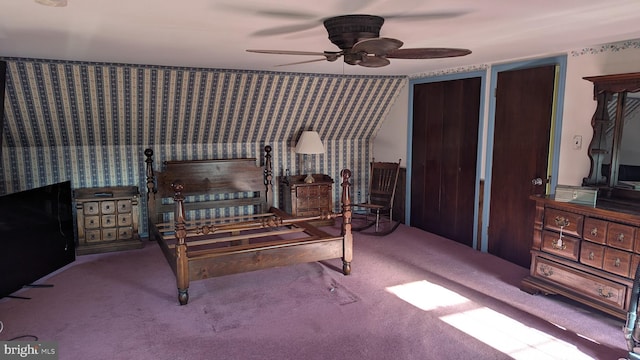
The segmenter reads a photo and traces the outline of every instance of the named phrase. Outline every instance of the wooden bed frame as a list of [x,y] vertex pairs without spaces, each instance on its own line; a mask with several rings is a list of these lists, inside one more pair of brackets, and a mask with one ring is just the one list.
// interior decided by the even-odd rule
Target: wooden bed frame
[[[188,289],[190,281],[293,264],[341,258],[343,265],[342,272],[348,276],[351,271],[352,251],[350,179],[351,173],[348,169],[342,170],[342,211],[338,213],[329,213],[311,217],[295,217],[273,207],[273,191],[271,163],[271,146],[265,146],[264,166],[256,166],[256,158],[212,160],[164,161],[162,171],[153,172],[153,150],[145,150],[148,222],[149,239],[158,242],[176,276],[179,302],[183,306],[189,300]],[[332,235],[310,224],[309,221],[334,219],[342,216],[342,227],[340,236]]]

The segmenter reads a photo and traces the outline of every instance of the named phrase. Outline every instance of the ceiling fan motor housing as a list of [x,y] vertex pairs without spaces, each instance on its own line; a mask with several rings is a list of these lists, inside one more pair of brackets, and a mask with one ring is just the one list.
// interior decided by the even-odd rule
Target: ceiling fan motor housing
[[328,32],[330,41],[341,49],[346,50],[351,49],[355,43],[363,39],[374,38],[379,37],[380,29],[384,22],[384,18],[372,15],[344,15],[326,19],[323,23]]

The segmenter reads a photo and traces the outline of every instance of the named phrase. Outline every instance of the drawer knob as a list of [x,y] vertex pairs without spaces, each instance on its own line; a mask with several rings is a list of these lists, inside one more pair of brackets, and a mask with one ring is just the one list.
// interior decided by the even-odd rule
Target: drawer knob
[[614,262],[614,266],[616,267],[620,267],[621,263],[621,262],[620,258],[616,258]]
[[591,250],[588,256],[589,261],[590,260],[594,260],[595,256],[594,252],[592,251]]
[[623,233],[619,233],[617,237],[617,240],[621,242],[623,242],[625,237]]
[[590,233],[591,233],[592,236],[597,236],[598,232],[598,231],[597,227],[593,227],[595,228],[592,228]]
[[598,293],[601,297],[605,298],[609,298],[613,297],[613,293],[610,291],[605,294],[603,287],[598,289]]
[[562,216],[556,216],[555,221],[556,226],[561,227],[561,228],[566,227],[570,225],[570,221],[566,218]]

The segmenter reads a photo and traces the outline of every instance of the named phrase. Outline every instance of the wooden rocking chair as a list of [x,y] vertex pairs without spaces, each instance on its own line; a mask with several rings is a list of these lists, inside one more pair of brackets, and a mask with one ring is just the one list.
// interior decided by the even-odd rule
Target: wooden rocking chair
[[[354,207],[365,208],[365,224],[360,227],[354,227],[354,231],[361,231],[369,228],[375,225],[375,235],[385,235],[390,233],[398,227],[399,222],[393,222],[393,205],[395,196],[395,192],[400,168],[401,158],[397,163],[391,162],[375,162],[374,158],[371,164],[369,187],[367,195],[367,201],[364,203],[354,204]],[[389,226],[381,231],[380,225],[381,221],[381,215],[388,215]],[[374,215],[375,219],[370,222],[369,215]]]

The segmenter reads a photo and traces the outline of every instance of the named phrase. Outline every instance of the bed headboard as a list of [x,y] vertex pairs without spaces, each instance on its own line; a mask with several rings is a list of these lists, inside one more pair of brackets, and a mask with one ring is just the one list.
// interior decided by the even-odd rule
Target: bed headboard
[[[161,170],[156,172],[153,168],[153,152],[150,148],[145,150],[149,218],[166,213],[171,213],[174,209],[173,205],[167,204],[163,199],[173,198],[175,194],[174,183],[183,185],[182,195],[186,196],[199,195],[219,195],[221,199],[208,199],[191,204],[187,204],[187,209],[202,209],[225,208],[241,206],[259,206],[262,212],[268,211],[273,204],[273,194],[271,152],[271,146],[266,145],[264,149],[264,166],[256,165],[257,160],[253,158],[171,161],[164,161]],[[236,197],[232,194],[249,194],[249,196]]]

